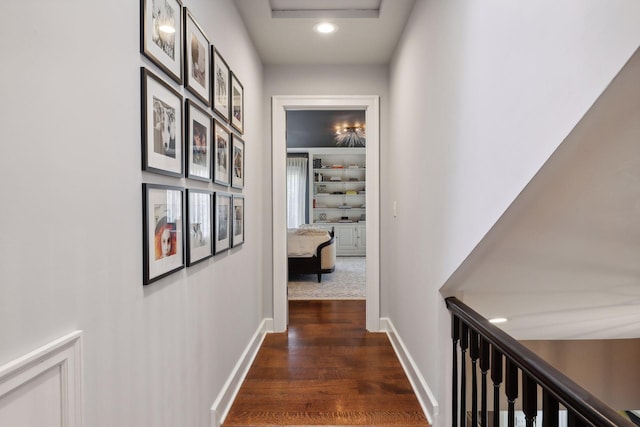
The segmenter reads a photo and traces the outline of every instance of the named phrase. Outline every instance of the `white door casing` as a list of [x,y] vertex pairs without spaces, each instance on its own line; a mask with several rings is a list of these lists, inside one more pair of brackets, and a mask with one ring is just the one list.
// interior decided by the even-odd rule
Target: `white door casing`
[[380,253],[379,230],[380,217],[379,152],[379,96],[273,96],[272,101],[272,179],[273,213],[273,332],[283,332],[287,329],[288,311],[287,286],[286,195],[286,110],[365,110],[365,117],[367,137],[366,150],[366,181],[367,185],[366,198],[367,214],[366,229],[367,240],[366,261],[366,327],[369,332],[380,332]]

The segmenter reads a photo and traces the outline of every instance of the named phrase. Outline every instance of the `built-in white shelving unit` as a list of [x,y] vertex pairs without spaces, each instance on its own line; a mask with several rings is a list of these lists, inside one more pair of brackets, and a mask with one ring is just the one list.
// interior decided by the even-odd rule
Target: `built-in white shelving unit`
[[337,241],[337,256],[362,256],[366,254],[366,234],[365,230],[366,210],[366,155],[365,148],[322,148],[314,149],[310,148],[305,150],[309,155],[309,221],[313,224],[335,230]]

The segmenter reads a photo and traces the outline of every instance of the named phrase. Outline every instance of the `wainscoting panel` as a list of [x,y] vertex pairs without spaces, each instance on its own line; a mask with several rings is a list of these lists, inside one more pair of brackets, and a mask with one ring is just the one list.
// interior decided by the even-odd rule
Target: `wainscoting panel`
[[0,367],[0,418],[2,425],[26,427],[82,427],[81,358],[81,331],[76,331],[17,359]]

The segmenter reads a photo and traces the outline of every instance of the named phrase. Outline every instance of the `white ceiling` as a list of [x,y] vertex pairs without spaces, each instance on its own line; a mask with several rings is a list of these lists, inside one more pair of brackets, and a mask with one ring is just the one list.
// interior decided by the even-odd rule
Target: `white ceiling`
[[[271,65],[316,64],[388,64],[416,0],[233,0],[240,14],[264,64]],[[329,35],[321,35],[314,32],[312,27],[322,19],[326,19],[338,25],[339,29],[336,33]]]

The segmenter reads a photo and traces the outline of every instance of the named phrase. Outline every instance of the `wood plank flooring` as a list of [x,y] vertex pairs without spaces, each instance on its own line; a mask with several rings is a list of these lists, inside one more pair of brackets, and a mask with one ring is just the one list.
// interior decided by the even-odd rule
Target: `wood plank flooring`
[[268,334],[223,424],[224,427],[243,426],[305,425],[429,426],[407,378],[385,333],[368,333],[365,329],[365,301],[290,301],[290,324],[287,333]]

